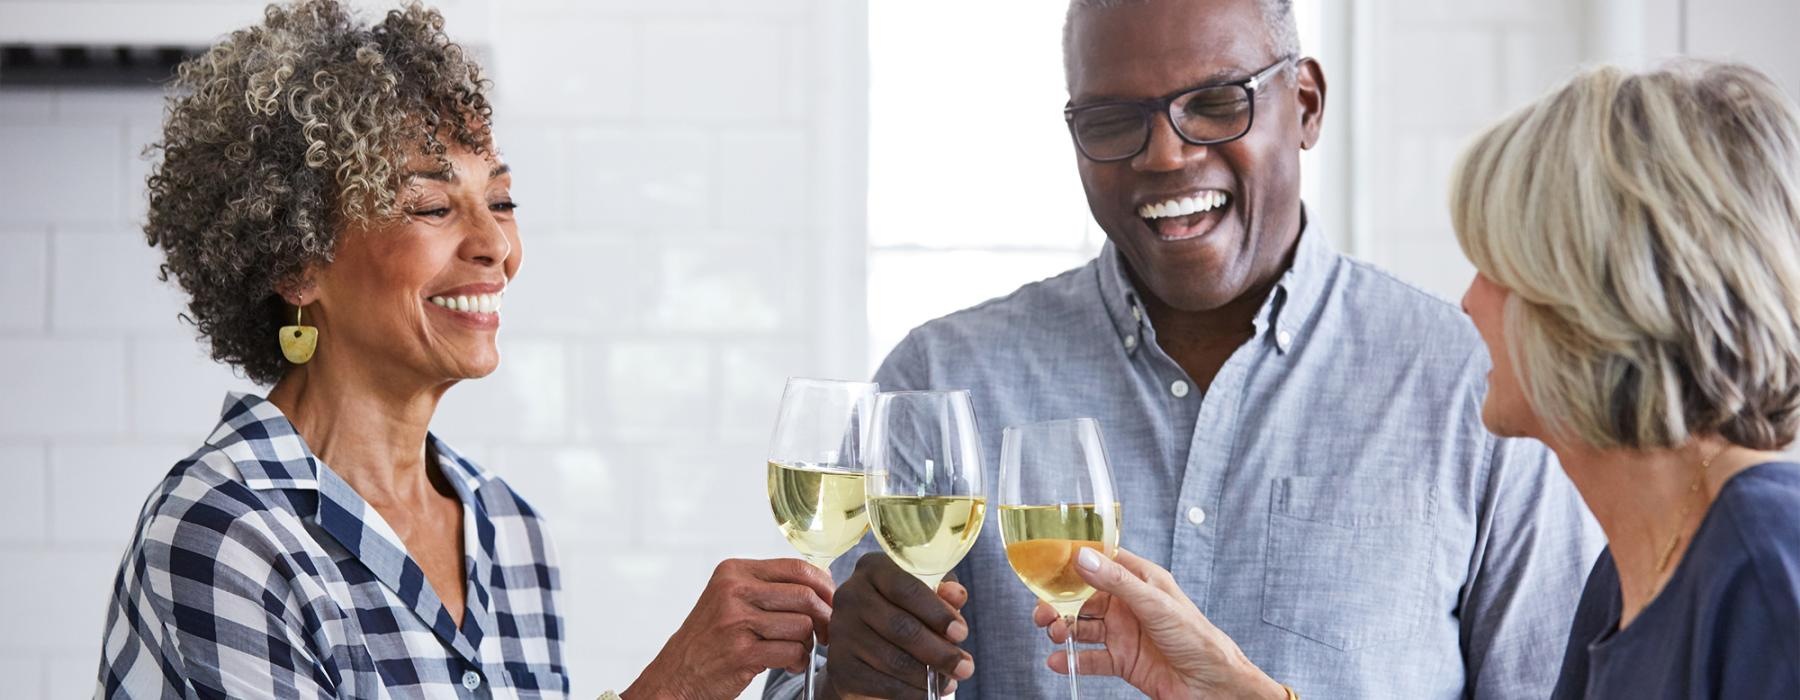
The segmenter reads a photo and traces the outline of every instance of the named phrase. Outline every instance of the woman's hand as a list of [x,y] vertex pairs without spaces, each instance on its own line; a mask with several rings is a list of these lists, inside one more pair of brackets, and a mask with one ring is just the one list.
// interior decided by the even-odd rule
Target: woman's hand
[[[1278,700],[1288,697],[1281,685],[1261,672],[1221,630],[1214,626],[1179,588],[1171,574],[1155,564],[1120,548],[1115,562],[1091,549],[1082,548],[1077,558],[1076,572],[1097,590],[1083,607],[1076,628],[1077,642],[1104,644],[1104,649],[1079,651],[1078,669],[1081,674],[1118,676],[1152,698],[1263,698]],[[1068,638],[1068,628],[1051,607],[1041,601],[1034,612],[1034,623],[1047,629],[1052,640],[1060,644]],[[1049,668],[1067,674],[1067,653],[1057,650],[1047,659]]]
[[817,633],[821,643],[826,642],[834,584],[828,574],[800,559],[733,560],[720,563],[690,614],[635,683],[621,695],[630,700],[661,698],[692,700],[737,697],[759,674],[776,667],[803,674],[810,654],[810,635]]

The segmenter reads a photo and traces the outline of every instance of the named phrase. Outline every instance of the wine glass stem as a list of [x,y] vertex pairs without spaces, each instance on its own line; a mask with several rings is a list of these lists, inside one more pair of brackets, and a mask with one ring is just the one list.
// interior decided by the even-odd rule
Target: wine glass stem
[[[817,699],[816,669],[818,638],[815,630],[810,636],[810,644],[807,651],[807,664],[803,700],[813,700]],[[823,572],[829,579],[831,576],[830,566],[835,558],[807,557],[808,562]]]
[[1077,652],[1075,638],[1077,615],[1064,615],[1063,619],[1067,628],[1068,634],[1065,645],[1069,683],[1070,700],[1078,700],[1078,675]]
[[803,697],[806,700],[813,700],[817,699],[816,684],[816,668],[817,636],[815,631],[810,637],[810,643],[807,653],[807,666],[805,676],[805,685]]
[[927,665],[926,692],[926,696],[927,700],[939,700],[941,696],[938,689],[938,679],[936,670]]

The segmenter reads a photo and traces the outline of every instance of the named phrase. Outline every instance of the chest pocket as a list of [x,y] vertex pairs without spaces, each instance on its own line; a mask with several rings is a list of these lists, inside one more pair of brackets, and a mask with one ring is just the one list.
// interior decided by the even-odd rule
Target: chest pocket
[[1276,479],[1273,486],[1262,609],[1263,622],[1344,651],[1403,639],[1415,634],[1428,612],[1430,577],[1433,565],[1437,498],[1435,485],[1417,480],[1338,477],[1292,477]]

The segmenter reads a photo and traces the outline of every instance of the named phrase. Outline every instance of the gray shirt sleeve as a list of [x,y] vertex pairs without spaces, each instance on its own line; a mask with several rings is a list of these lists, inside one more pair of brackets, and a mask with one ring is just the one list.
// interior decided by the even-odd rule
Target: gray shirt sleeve
[[1483,431],[1487,463],[1485,496],[1481,505],[1475,554],[1461,601],[1461,642],[1466,665],[1468,698],[1548,698],[1555,683],[1567,634],[1588,572],[1580,563],[1593,562],[1604,543],[1598,527],[1552,454],[1536,441],[1496,438]]

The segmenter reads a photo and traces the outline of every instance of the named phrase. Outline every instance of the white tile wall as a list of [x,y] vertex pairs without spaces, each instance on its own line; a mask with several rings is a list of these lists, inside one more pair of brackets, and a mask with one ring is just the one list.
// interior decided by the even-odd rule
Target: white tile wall
[[[861,295],[862,277],[816,274],[821,268],[861,270],[864,226],[814,194],[863,177],[865,128],[858,117],[866,76],[847,84],[817,79],[862,44],[862,24],[835,0],[535,0],[450,6],[452,34],[492,37],[484,49],[495,84],[500,148],[514,168],[526,259],[508,300],[500,370],[449,391],[433,430],[505,477],[551,519],[564,564],[575,697],[627,686],[679,624],[717,562],[731,556],[779,556],[786,551],[767,515],[762,450],[784,376],[863,366],[860,344],[835,343],[825,329],[864,328],[861,308],[820,304],[819,299]],[[143,146],[159,134],[159,96],[154,91],[0,88],[0,334],[0,477],[18,498],[0,516],[0,618],[18,633],[0,637],[0,672],[9,698],[67,697],[91,693],[103,613],[118,559],[148,489],[211,430],[224,392],[255,388],[213,361],[181,321],[184,296],[154,276],[159,254],[141,239]],[[841,309],[845,317],[820,318],[820,308]]]
[[[1578,69],[1583,47],[1583,4],[1553,0],[1438,2],[1431,0],[1369,0],[1377,41],[1351,37],[1366,42],[1360,54],[1368,59],[1369,85],[1349,88],[1373,90],[1363,97],[1371,107],[1367,115],[1352,115],[1352,98],[1334,93],[1327,112],[1327,139],[1352,138],[1348,125],[1360,132],[1362,168],[1372,176],[1374,197],[1352,205],[1367,208],[1367,249],[1353,251],[1448,299],[1459,298],[1473,273],[1454,240],[1448,213],[1448,176],[1464,144],[1484,125],[1543,92]],[[1328,77],[1350,75],[1351,66],[1325,65]]]

